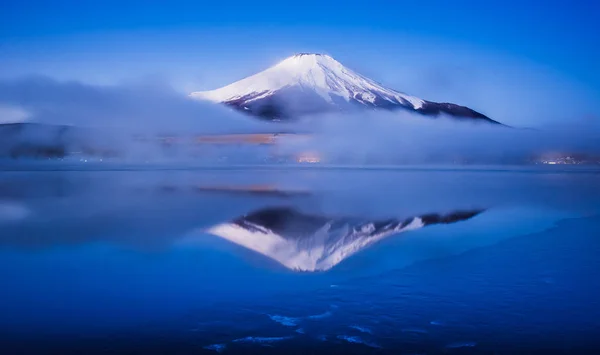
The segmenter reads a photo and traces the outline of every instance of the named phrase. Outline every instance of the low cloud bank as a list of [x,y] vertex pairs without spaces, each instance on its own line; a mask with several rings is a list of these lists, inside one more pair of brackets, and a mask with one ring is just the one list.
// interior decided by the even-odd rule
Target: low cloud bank
[[[152,80],[109,86],[90,85],[79,82],[60,82],[47,77],[32,76],[11,80],[0,80],[0,105],[13,116],[16,111],[25,122],[53,125],[43,129],[35,125],[0,126],[0,151],[19,154],[39,153],[38,147],[42,147],[41,156],[62,156],[67,149],[94,153],[118,151],[133,159],[202,159],[210,161],[227,157],[238,162],[263,162],[272,155],[295,156],[311,151],[319,155],[324,162],[346,164],[495,163],[528,163],[541,158],[572,155],[580,161],[600,161],[600,123],[592,118],[584,122],[574,117],[572,122],[533,129],[504,127],[485,123],[476,124],[467,120],[462,121],[448,117],[429,117],[404,111],[366,111],[313,116],[288,124],[262,121],[221,105],[193,100],[174,90],[163,82]],[[275,149],[253,146],[215,148],[208,145],[183,147],[177,144],[132,139],[132,137],[181,136],[238,133],[269,133],[290,132],[309,133],[309,139],[281,139],[282,144]],[[170,147],[165,155],[165,146]]]
[[[278,128],[266,122],[259,121],[225,106],[191,99],[173,89],[166,83],[155,80],[144,80],[109,86],[91,85],[75,81],[64,82],[41,76],[30,76],[11,80],[0,80],[0,123],[6,123],[0,126],[0,156],[25,157],[62,157],[74,152],[86,155],[118,156],[133,159],[171,159],[188,158],[197,152],[180,149],[164,149],[164,141],[157,141],[155,137],[193,137],[197,135],[264,132]],[[199,154],[211,159],[221,156],[223,152],[214,152],[205,150]],[[16,117],[15,112],[22,113]]]
[[365,163],[401,163],[408,164],[431,163],[524,163],[540,157],[554,157],[566,155],[574,155],[579,159],[600,157],[600,124],[593,121],[550,126],[534,129],[500,126],[483,123],[475,123],[442,116],[431,118],[402,111],[390,112],[377,111],[350,115],[340,114],[314,117],[304,122],[304,127],[311,127],[315,134],[309,141],[290,144],[286,147],[292,151],[317,151],[327,162],[360,164]]
[[24,111],[29,122],[71,125],[82,127],[116,128],[124,130],[132,130],[136,132],[159,132],[171,134],[182,133],[229,133],[241,130],[261,130],[264,125],[228,108],[210,103],[192,100],[171,88],[168,84],[155,80],[147,80],[110,86],[91,85],[75,81],[63,82],[41,76],[31,76],[12,80],[0,81],[0,105]]

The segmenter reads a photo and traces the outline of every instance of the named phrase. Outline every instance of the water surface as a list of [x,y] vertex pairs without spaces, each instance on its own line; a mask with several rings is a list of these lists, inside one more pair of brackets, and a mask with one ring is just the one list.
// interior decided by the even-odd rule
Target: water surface
[[433,168],[326,169],[274,168],[147,168],[81,169],[76,166],[28,168],[0,171],[0,344],[6,353],[56,354],[83,353],[177,353],[406,353],[585,353],[600,349],[595,336],[600,330],[599,278],[600,260],[600,171],[592,169],[486,167],[465,169]]

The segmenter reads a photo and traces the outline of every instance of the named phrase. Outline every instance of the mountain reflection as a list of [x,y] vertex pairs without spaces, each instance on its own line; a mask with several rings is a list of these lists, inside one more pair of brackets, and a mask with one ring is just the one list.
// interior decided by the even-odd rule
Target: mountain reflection
[[368,220],[350,217],[332,217],[307,214],[289,207],[275,207],[262,209],[225,223],[216,225],[206,230],[210,234],[218,236],[271,258],[290,269],[300,271],[324,271],[332,268],[343,260],[378,241],[395,234],[437,224],[448,224],[471,219],[485,210],[469,210],[455,211],[445,214],[432,213],[409,217],[377,220]]

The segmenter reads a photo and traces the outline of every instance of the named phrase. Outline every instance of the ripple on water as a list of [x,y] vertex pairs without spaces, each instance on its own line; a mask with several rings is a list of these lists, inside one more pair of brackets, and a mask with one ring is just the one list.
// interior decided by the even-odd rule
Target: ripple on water
[[373,334],[373,331],[369,328],[363,326],[355,325],[350,325],[349,327],[358,331],[362,333],[371,334]]
[[446,348],[451,349],[464,348],[475,347],[477,343],[475,342],[455,342],[446,345]]
[[411,327],[409,328],[403,328],[401,331],[405,333],[422,334],[428,334],[428,332],[427,330],[422,328]]
[[330,310],[320,314],[311,315],[303,317],[290,317],[282,315],[272,314],[266,314],[271,320],[284,326],[290,327],[294,327],[298,325],[303,319],[310,320],[318,320],[330,317],[333,314]]
[[223,352],[226,348],[226,344],[214,344],[210,345],[203,347],[204,349],[211,350],[215,351],[219,353]]
[[250,336],[246,337],[233,340],[233,342],[238,343],[256,343],[265,345],[269,345],[273,343],[291,339],[293,338],[292,336],[278,337],[255,337]]
[[333,312],[327,311],[321,314],[313,315],[306,317],[307,319],[316,320],[317,320],[329,317],[333,314],[331,313]]
[[350,343],[357,344],[361,344],[369,347],[376,348],[382,348],[379,344],[365,340],[360,337],[356,336],[342,335],[337,336],[337,338],[341,340],[344,340]]
[[301,318],[283,316],[281,315],[275,315],[267,314],[268,317],[275,322],[285,326],[292,327],[298,326],[297,325]]

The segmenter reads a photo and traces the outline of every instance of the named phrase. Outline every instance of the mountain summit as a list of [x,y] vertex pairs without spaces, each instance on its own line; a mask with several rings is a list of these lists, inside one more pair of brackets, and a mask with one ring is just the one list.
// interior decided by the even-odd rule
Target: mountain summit
[[433,213],[410,217],[374,220],[352,217],[334,217],[317,214],[307,214],[289,207],[273,207],[254,211],[236,219],[210,227],[206,232],[260,253],[280,263],[290,269],[300,271],[324,271],[333,267],[345,259],[365,248],[381,240],[404,232],[438,224],[449,224],[468,220],[485,211],[480,209],[476,210],[454,211],[444,214]]
[[449,103],[438,103],[425,100],[390,89],[345,67],[329,55],[309,53],[301,53],[290,57],[261,72],[216,90],[190,93],[191,98],[208,100],[225,104],[262,118],[271,119],[280,119],[291,118],[307,114],[349,110],[355,108],[388,109],[405,109],[422,114],[435,116],[442,114],[460,118],[498,123],[484,115],[469,108]]

